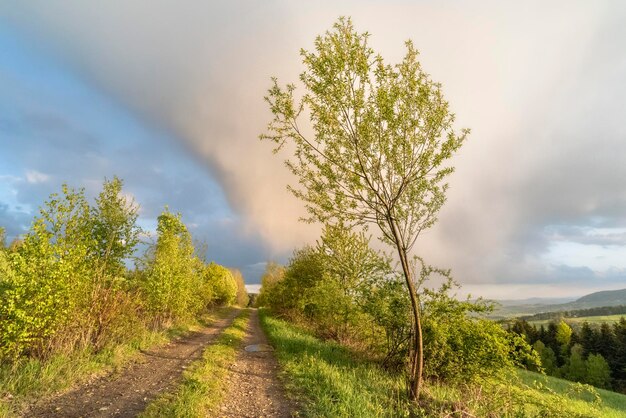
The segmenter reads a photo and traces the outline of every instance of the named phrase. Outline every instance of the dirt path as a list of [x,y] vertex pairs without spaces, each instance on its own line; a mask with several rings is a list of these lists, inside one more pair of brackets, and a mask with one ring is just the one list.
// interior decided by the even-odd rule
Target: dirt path
[[144,353],[139,360],[115,375],[103,377],[55,398],[37,404],[26,413],[25,417],[134,417],[145,409],[148,403],[160,393],[174,386],[180,380],[182,372],[189,363],[201,357],[203,349],[223,329],[231,323],[237,312],[235,311],[226,318],[215,321],[212,325],[169,343],[152,351]]
[[[226,391],[223,403],[217,412],[217,416],[222,417],[252,418],[267,417],[294,417],[295,406],[285,396],[283,388],[278,379],[277,374],[279,366],[271,351],[247,352],[243,347],[236,361],[231,367],[231,372],[227,378]],[[269,348],[267,339],[260,326],[258,312],[255,308],[251,314],[244,346],[261,344]],[[266,348],[261,346],[262,351]]]

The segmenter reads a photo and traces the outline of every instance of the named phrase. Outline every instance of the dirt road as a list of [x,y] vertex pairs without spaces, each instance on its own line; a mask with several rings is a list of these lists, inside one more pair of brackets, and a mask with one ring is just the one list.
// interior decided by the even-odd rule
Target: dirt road
[[233,311],[231,315],[225,319],[218,320],[209,326],[142,355],[138,362],[132,364],[115,375],[104,377],[59,396],[39,403],[26,412],[25,417],[134,417],[145,409],[148,403],[160,393],[173,388],[179,382],[182,373],[189,363],[200,358],[203,350],[221,330],[231,323],[237,312]]
[[[260,326],[258,311],[254,309],[251,315],[244,344],[236,361],[231,368],[226,386],[226,393],[221,407],[216,412],[219,417],[255,418],[264,417],[293,417],[296,409],[294,404],[287,399],[281,384],[277,376],[279,366],[270,349],[267,339]],[[261,350],[259,351],[247,351],[243,348],[248,346],[248,350]]]

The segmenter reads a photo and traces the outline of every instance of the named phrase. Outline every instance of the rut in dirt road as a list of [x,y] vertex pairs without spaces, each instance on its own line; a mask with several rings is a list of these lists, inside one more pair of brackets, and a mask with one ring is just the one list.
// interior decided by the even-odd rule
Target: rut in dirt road
[[[277,376],[279,366],[270,348],[266,337],[260,326],[258,310],[254,309],[251,315],[244,344],[235,362],[231,367],[227,378],[226,393],[222,405],[216,412],[216,416],[223,417],[251,418],[268,417],[291,417],[295,415],[295,405],[286,398],[284,390]],[[250,347],[251,350],[258,348],[260,351],[245,351],[244,346],[261,345],[257,347]]]
[[162,392],[172,388],[180,381],[183,370],[191,362],[201,357],[204,348],[226,327],[232,322],[238,311],[234,311],[226,318],[218,320],[211,325],[149,352],[144,353],[137,362],[125,368],[118,374],[101,378],[73,390],[69,392],[36,405],[26,412],[26,417],[65,417],[69,418],[86,417],[134,417],[144,410],[148,403]]

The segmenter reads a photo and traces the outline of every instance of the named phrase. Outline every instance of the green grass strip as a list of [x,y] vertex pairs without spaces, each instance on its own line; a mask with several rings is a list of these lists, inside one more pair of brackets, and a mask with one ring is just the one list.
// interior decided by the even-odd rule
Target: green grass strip
[[25,358],[20,360],[17,364],[10,364],[0,365],[0,418],[7,418],[21,415],[21,411],[27,403],[39,398],[49,396],[79,384],[91,377],[105,374],[118,370],[139,356],[141,351],[161,346],[175,338],[185,335],[203,325],[205,326],[219,319],[228,317],[232,312],[232,308],[220,308],[203,316],[199,320],[177,325],[166,330],[158,331],[143,330],[128,342],[108,347],[97,353],[87,350],[66,354],[57,354],[45,361]]
[[224,330],[215,341],[204,350],[202,359],[192,363],[183,375],[183,381],[174,392],[163,394],[153,401],[140,416],[144,418],[171,417],[204,417],[222,401],[223,392],[222,387],[225,382],[225,378],[228,373],[228,367],[234,360],[245,337],[250,314],[250,309],[244,309],[228,328]]
[[404,378],[386,372],[374,364],[355,360],[349,350],[335,343],[321,341],[290,323],[271,317],[262,309],[260,313],[261,323],[275,349],[276,356],[281,365],[286,379],[285,385],[290,395],[298,399],[303,409],[301,413],[308,417],[396,417],[409,416],[415,412],[406,400]]

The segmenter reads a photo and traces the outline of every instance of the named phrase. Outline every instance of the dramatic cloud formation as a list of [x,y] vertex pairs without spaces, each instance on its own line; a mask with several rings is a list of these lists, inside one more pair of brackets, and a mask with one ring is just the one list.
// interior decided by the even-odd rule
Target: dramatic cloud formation
[[[262,99],[272,74],[284,82],[295,81],[301,68],[297,49],[311,47],[314,36],[329,28],[339,14],[352,16],[357,29],[371,32],[371,45],[392,63],[402,56],[404,39],[412,39],[420,50],[424,67],[440,82],[458,117],[458,126],[472,128],[471,139],[456,159],[457,171],[451,179],[451,191],[438,225],[421,237],[416,250],[437,265],[452,267],[460,281],[479,291],[510,297],[545,290],[563,294],[616,286],[626,280],[625,266],[608,261],[584,267],[570,263],[579,254],[604,256],[601,238],[610,240],[613,250],[626,254],[623,229],[626,225],[626,131],[621,119],[626,103],[626,7],[616,2],[465,2],[335,2],[241,1],[223,2],[111,1],[94,4],[78,1],[50,2],[37,1],[0,6],[0,11],[8,24],[32,36],[150,124],[167,130],[180,139],[219,181],[232,208],[240,215],[242,234],[257,233],[270,255],[284,257],[293,247],[316,238],[317,228],[296,223],[302,205],[286,193],[285,184],[292,180],[278,159],[270,154],[270,146],[256,140],[270,117]],[[181,199],[190,198],[184,181],[166,185],[178,191]],[[33,185],[46,180],[46,170],[31,173]],[[580,246],[562,246],[571,240]]]

